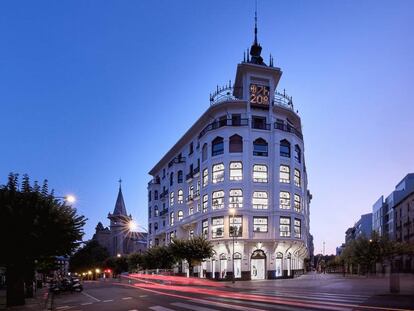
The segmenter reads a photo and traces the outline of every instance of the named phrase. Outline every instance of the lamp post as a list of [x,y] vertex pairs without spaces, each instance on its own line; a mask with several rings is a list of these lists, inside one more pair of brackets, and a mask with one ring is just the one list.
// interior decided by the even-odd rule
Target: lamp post
[[235,281],[235,262],[234,258],[235,250],[235,228],[234,223],[235,213],[235,208],[230,208],[229,211],[231,213],[232,217],[232,223],[233,225],[231,226],[232,230],[229,231],[232,233],[232,263],[233,267],[232,282],[234,285]]

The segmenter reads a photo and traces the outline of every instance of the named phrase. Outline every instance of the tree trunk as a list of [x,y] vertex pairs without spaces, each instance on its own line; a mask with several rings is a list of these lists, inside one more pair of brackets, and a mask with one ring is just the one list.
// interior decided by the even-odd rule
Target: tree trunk
[[7,292],[6,296],[7,302],[7,306],[13,306],[24,305],[25,303],[24,279],[22,269],[17,265],[12,264],[8,264],[6,272],[6,278]]

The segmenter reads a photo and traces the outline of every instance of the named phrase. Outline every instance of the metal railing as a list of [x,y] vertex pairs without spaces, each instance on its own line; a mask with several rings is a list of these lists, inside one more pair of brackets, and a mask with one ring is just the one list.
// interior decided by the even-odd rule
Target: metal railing
[[269,123],[258,123],[252,122],[251,128],[253,129],[270,130],[271,128],[271,124]]
[[278,122],[275,122],[274,124],[274,128],[278,130],[283,130],[281,131],[289,132],[294,134],[299,138],[302,140],[303,140],[303,135],[299,130],[292,126],[291,125]]
[[293,98],[285,93],[285,90],[283,90],[283,93],[281,93],[277,91],[275,91],[273,101],[273,105],[275,105],[283,107],[291,110],[294,111],[293,100]]
[[207,125],[200,133],[198,137],[199,138],[200,138],[205,135],[208,131],[214,130],[225,126],[248,126],[249,121],[250,120],[246,118],[243,118],[239,119],[227,119],[215,121]]

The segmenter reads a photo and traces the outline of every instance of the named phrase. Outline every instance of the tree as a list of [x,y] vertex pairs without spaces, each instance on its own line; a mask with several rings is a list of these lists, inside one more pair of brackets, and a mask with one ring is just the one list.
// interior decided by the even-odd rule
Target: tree
[[121,257],[110,257],[105,260],[104,264],[105,268],[108,268],[112,270],[115,276],[116,275],[120,274],[123,272],[127,272],[128,270],[128,264],[127,257],[123,256]]
[[200,264],[202,260],[206,258],[210,258],[213,254],[213,246],[210,241],[201,236],[197,236],[187,240],[181,239],[174,239],[170,246],[174,257],[180,260],[186,260],[188,264],[189,268],[190,275],[193,275],[193,266]]
[[96,240],[89,240],[82,248],[78,249],[74,255],[70,259],[69,263],[70,271],[75,272],[81,273],[88,270],[94,270],[97,268],[102,268],[103,265],[106,259],[109,258],[109,253],[107,249],[99,244]]
[[24,286],[27,285],[27,291],[30,295],[30,290],[34,277],[35,261],[44,258],[61,255],[69,255],[77,248],[83,235],[83,227],[86,220],[84,216],[77,215],[77,210],[57,200],[50,194],[46,193],[46,188],[42,194],[37,182],[30,188],[29,176],[24,176],[21,190],[18,185],[18,174],[9,173],[7,185],[0,186],[0,244],[2,248],[0,255],[0,263],[6,267],[7,297],[7,306],[24,304],[25,293]]

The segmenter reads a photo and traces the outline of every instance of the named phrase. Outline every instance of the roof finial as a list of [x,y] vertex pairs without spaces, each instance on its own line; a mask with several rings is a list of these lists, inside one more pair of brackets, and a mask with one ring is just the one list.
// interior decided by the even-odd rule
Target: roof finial
[[119,184],[119,189],[121,189],[122,179],[121,178],[118,180]]
[[257,42],[257,0],[255,2],[255,26],[254,33],[255,37],[254,39],[254,43],[255,45],[259,44]]

